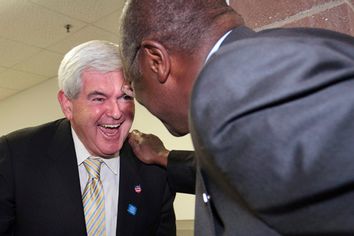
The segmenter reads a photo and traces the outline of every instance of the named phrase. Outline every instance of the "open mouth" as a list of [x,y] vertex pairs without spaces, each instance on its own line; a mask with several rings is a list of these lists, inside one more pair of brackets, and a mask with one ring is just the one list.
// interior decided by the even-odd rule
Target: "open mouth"
[[105,136],[110,138],[114,137],[119,134],[119,129],[121,125],[122,124],[100,124],[99,126],[101,131]]
[[107,124],[103,125],[99,125],[102,127],[108,129],[117,129],[122,125],[120,124],[113,124],[115,125],[111,124]]

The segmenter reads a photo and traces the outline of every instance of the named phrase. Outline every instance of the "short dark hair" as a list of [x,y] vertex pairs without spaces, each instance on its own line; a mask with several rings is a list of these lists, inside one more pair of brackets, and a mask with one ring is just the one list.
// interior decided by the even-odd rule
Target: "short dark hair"
[[121,42],[120,42],[123,64],[126,73],[126,77],[130,80],[140,78],[139,68],[135,59],[139,52],[140,44],[143,39],[148,39],[155,40],[162,44],[168,50],[177,50],[181,52],[193,53],[193,51],[198,49],[198,44],[206,38],[212,27],[217,27],[213,23],[219,20],[220,16],[231,13],[235,14],[232,8],[228,6],[224,0],[127,0],[122,14],[120,32]]

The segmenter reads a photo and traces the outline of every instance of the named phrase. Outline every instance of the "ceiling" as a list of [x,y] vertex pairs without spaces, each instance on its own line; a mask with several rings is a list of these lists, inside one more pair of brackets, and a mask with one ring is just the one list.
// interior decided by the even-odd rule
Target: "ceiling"
[[[118,34],[118,22],[124,0],[0,0],[0,101],[51,78],[56,78],[59,65],[65,53],[75,46],[88,40],[99,39],[117,42]],[[65,27],[69,24],[72,26],[69,33]]]

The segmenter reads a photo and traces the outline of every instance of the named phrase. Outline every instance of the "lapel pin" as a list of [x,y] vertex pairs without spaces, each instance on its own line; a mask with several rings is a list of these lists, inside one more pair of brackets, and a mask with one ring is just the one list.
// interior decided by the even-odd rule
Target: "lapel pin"
[[141,193],[142,190],[140,185],[136,185],[134,189],[136,193]]
[[137,207],[132,204],[129,204],[128,207],[127,212],[128,210],[128,213],[134,216],[136,215],[137,211]]
[[207,204],[208,203],[210,199],[210,195],[206,194],[208,193],[203,193],[202,195],[204,203]]

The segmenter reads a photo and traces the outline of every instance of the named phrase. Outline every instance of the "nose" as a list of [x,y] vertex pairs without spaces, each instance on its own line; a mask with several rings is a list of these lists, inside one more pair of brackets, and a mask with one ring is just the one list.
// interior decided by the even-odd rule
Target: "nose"
[[122,114],[123,114],[120,108],[119,102],[115,100],[113,101],[111,101],[108,106],[109,106],[106,113],[108,115],[106,116],[112,117],[112,118],[117,120],[121,118]]

